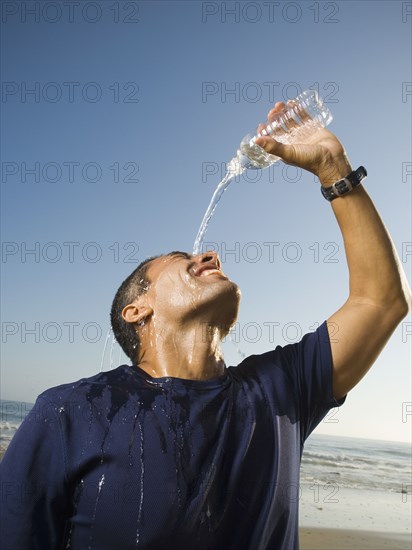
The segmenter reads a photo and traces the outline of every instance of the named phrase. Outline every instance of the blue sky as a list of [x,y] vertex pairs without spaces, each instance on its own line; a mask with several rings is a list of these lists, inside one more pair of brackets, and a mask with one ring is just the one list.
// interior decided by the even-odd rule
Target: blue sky
[[[411,232],[411,2],[157,2],[99,2],[75,4],[51,2],[2,2],[1,111],[2,223],[2,398],[31,401],[46,388],[98,372],[109,326],[108,313],[113,295],[122,280],[147,256],[178,249],[191,251],[196,232],[225,163],[233,156],[242,137],[265,118],[273,100],[284,100],[309,87],[317,88],[334,114],[331,130],[341,139],[354,166],[366,165],[369,175],[365,184],[391,233],[410,281],[412,257]],[[313,177],[279,163],[266,171],[245,174],[225,192],[204,240],[221,253],[225,271],[240,285],[243,293],[241,312],[233,337],[244,354],[258,353],[296,340],[330,315],[347,299],[348,276],[341,237],[329,205],[325,202]],[[410,357],[412,336],[411,319],[405,319],[368,375],[349,397],[346,406],[318,426],[321,433],[408,441],[411,431]],[[106,369],[126,360],[109,342],[103,362]],[[240,357],[232,342],[224,343],[227,364],[236,364]]]

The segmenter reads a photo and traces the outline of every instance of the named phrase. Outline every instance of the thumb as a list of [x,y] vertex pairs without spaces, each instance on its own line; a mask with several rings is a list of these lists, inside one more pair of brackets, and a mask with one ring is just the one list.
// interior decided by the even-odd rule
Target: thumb
[[255,142],[259,146],[267,152],[271,154],[288,160],[288,150],[288,146],[277,141],[271,137],[258,137]]

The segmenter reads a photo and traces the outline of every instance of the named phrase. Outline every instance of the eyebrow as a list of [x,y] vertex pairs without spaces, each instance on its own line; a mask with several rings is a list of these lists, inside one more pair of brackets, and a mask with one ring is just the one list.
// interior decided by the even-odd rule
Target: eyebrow
[[189,260],[191,259],[191,255],[185,252],[179,251],[174,251],[167,254],[168,258],[169,257],[180,255],[184,257]]

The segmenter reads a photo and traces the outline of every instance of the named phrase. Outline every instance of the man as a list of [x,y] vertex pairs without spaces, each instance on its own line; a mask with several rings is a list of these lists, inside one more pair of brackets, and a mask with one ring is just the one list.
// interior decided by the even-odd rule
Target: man
[[[3,495],[2,548],[15,550],[59,548],[113,550],[137,548],[156,550],[289,550],[298,548],[298,488],[300,460],[304,441],[330,408],[342,404],[346,395],[365,374],[408,309],[409,294],[396,253],[385,228],[361,183],[362,169],[354,174],[341,143],[328,130],[319,130],[306,145],[283,145],[270,138],[259,138],[257,144],[288,162],[317,174],[327,195],[351,188],[346,181],[331,189],[334,183],[348,176],[354,188],[331,202],[344,238],[350,277],[350,290],[347,302],[313,333],[307,334],[301,342],[245,359],[238,367],[226,368],[219,344],[236,320],[240,296],[238,287],[224,275],[214,251],[194,256],[177,251],[145,262],[121,286],[112,305],[112,325],[117,339],[134,364],[44,392],[12,441],[2,463]],[[270,122],[284,104],[279,102],[268,116]]]

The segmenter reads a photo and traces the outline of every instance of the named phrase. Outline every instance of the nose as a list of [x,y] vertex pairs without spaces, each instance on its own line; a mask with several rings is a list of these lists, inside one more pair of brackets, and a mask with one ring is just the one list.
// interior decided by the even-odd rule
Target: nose
[[214,251],[208,251],[199,255],[200,263],[203,263],[214,262],[220,270],[221,265],[220,260],[218,254]]

